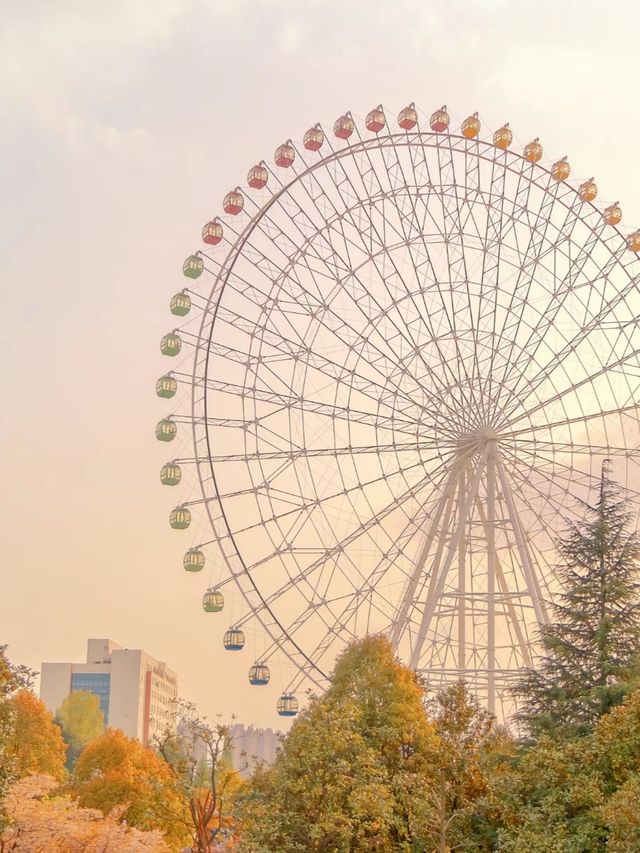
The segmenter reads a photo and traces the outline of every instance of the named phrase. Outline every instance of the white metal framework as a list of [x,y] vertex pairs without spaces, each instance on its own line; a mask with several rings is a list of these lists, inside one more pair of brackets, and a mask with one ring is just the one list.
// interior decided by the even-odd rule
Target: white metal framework
[[212,556],[212,581],[226,594],[235,583],[245,604],[231,624],[246,630],[257,619],[266,643],[256,650],[262,663],[284,653],[296,666],[286,694],[312,683],[322,688],[337,653],[352,639],[373,632],[386,632],[403,660],[421,672],[433,687],[463,678],[491,708],[501,714],[511,677],[535,659],[534,635],[556,590],[554,536],[579,514],[604,457],[614,460],[614,475],[633,488],[637,477],[640,374],[638,260],[624,235],[572,184],[556,177],[549,164],[528,162],[520,152],[456,133],[390,127],[389,119],[380,133],[355,128],[347,140],[326,131],[318,153],[288,142],[295,155],[290,167],[260,163],[266,186],[241,190],[243,210],[220,218],[224,235],[219,244],[199,252],[205,273],[187,289],[196,312],[179,332],[194,368],[173,374],[191,394],[191,413],[172,417],[182,435],[190,423],[194,449],[176,462],[195,465],[203,496],[186,504],[203,508],[213,533],[197,545]]

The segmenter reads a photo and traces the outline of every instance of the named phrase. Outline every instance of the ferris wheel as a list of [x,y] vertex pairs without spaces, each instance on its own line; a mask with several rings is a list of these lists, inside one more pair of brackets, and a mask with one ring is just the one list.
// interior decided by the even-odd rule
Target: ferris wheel
[[249,170],[245,186],[230,190],[222,204],[224,213],[203,226],[203,246],[183,263],[189,286],[172,297],[171,312],[185,321],[161,340],[162,354],[179,359],[156,384],[159,397],[176,398],[176,409],[160,421],[155,432],[160,441],[176,440],[182,451],[162,468],[161,483],[184,490],[169,519],[172,527],[193,532],[183,563],[187,571],[210,571],[203,610],[229,616],[223,645],[235,654],[255,641],[247,669],[251,684],[267,685],[274,662],[288,661],[289,675],[278,703],[278,714],[294,716],[303,688],[323,689],[337,654],[353,639],[379,632],[388,635],[401,660],[422,674],[432,690],[462,679],[492,711],[503,714],[512,679],[535,662],[535,634],[558,590],[555,541],[568,522],[580,517],[605,459],[611,459],[615,477],[631,489],[637,480],[640,384],[640,231],[623,234],[618,203],[597,204],[594,179],[573,183],[567,158],[547,162],[539,139],[517,147],[507,123],[483,139],[478,113],[454,127],[445,106],[423,121],[412,103],[391,122],[380,105],[359,122],[348,112],[329,129],[316,125]]

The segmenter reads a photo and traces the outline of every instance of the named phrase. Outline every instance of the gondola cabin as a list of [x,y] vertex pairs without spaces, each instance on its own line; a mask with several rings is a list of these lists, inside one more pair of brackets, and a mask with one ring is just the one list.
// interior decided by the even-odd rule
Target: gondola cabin
[[568,162],[567,157],[563,157],[562,159],[555,162],[552,167],[551,172],[553,178],[559,182],[566,180],[570,174],[570,166]]
[[636,230],[636,231],[630,234],[628,238],[628,247],[632,252],[636,253],[640,253],[640,230]]
[[449,126],[450,118],[445,105],[431,115],[430,122],[430,126],[433,131],[439,133],[446,131]]
[[194,548],[190,548],[185,554],[183,558],[183,566],[186,572],[201,572],[205,565],[205,555],[200,549]]
[[191,309],[191,300],[189,294],[184,291],[177,293],[170,299],[170,310],[173,315],[180,316],[186,316]]
[[324,142],[324,134],[321,128],[316,126],[308,129],[304,135],[303,144],[305,149],[311,151],[318,151],[322,146]]
[[480,131],[481,125],[477,112],[469,116],[463,121],[461,128],[461,132],[464,137],[468,139],[472,139],[477,137]]
[[223,206],[225,213],[232,215],[236,215],[240,213],[244,206],[244,197],[237,187],[236,189],[231,191],[224,197]]
[[589,202],[593,201],[597,196],[598,189],[592,177],[580,185],[578,192],[582,201]]
[[210,613],[221,612],[224,607],[224,596],[220,591],[212,587],[211,589],[207,590],[203,597],[202,604],[205,612]]
[[610,225],[615,225],[619,224],[622,218],[622,210],[617,202],[605,208],[603,215],[606,223]]
[[158,379],[156,383],[156,393],[158,397],[168,399],[173,397],[177,391],[177,380],[171,374],[165,374]]
[[398,116],[398,125],[404,130],[412,130],[417,124],[418,118],[415,106],[413,103],[401,110]]
[[513,140],[513,134],[507,122],[495,132],[493,138],[493,142],[496,147],[505,151],[510,146]]
[[232,651],[237,651],[242,650],[245,644],[245,634],[240,628],[234,627],[226,631],[224,635],[223,641],[224,649]]
[[264,663],[258,662],[250,667],[249,674],[249,683],[255,686],[263,686],[268,684],[270,679],[270,672],[269,667]]
[[202,274],[204,267],[203,259],[196,255],[191,255],[185,259],[183,266],[183,274],[187,277],[194,279],[198,278]]
[[366,117],[365,123],[368,130],[374,133],[378,133],[385,127],[386,119],[381,104],[378,107],[370,111]]
[[543,153],[543,148],[539,141],[539,137],[537,137],[525,146],[523,154],[525,161],[532,163],[536,163],[541,160]]
[[277,712],[280,717],[293,717],[297,715],[299,708],[298,699],[292,694],[284,694],[279,697],[277,704]]
[[160,348],[162,354],[171,357],[175,357],[180,353],[182,346],[182,341],[178,334],[174,331],[167,334],[161,339]]
[[160,473],[160,483],[167,486],[176,486],[181,482],[182,472],[180,465],[172,462],[162,466]]
[[339,117],[334,124],[334,135],[339,138],[344,140],[349,138],[352,134],[354,130],[354,122],[350,115],[346,114]]
[[287,142],[276,149],[274,158],[276,165],[285,168],[291,167],[295,159],[295,151],[292,145]]
[[250,187],[254,189],[261,189],[266,186],[268,179],[268,171],[263,165],[257,164],[249,170],[247,177],[247,182]]
[[155,429],[156,438],[160,441],[166,442],[170,442],[174,440],[177,434],[177,425],[173,420],[166,418],[158,422]]
[[206,223],[202,231],[202,238],[204,242],[210,245],[216,245],[221,242],[224,233],[222,224],[216,219],[214,219]]
[[191,514],[188,508],[184,506],[178,506],[171,512],[169,521],[172,529],[183,530],[189,528],[191,521]]

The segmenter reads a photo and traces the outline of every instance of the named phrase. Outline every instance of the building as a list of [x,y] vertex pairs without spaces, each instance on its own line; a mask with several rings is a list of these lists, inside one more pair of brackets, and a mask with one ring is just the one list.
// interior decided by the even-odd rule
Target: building
[[85,663],[43,663],[41,668],[40,697],[50,711],[54,714],[68,695],[75,691],[88,691],[98,696],[105,719],[105,724],[141,741],[146,746],[153,742],[154,737],[175,724],[174,701],[177,697],[177,675],[164,664],[143,651],[123,648],[110,639],[88,639]]
[[281,743],[282,733],[269,728],[263,729],[237,724],[230,726],[229,739],[229,750],[233,769],[239,772],[243,778],[249,777],[257,765],[262,763],[269,765],[273,763]]

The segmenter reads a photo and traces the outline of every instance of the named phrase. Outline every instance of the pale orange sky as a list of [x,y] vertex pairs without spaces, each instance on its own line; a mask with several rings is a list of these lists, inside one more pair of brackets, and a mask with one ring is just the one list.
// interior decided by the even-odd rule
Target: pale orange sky
[[171,327],[167,299],[182,286],[181,260],[199,245],[200,227],[219,207],[224,192],[243,181],[248,167],[319,120],[329,124],[348,108],[359,118],[380,102],[393,113],[413,99],[426,113],[446,102],[457,119],[478,109],[487,128],[509,120],[519,143],[539,135],[549,153],[569,156],[575,177],[596,177],[602,201],[619,199],[630,231],[640,225],[640,170],[637,165],[640,10],[632,0],[522,3],[511,0],[413,0],[317,2],[170,0],[117,0],[108,3],[11,1],[3,3],[0,36],[0,168],[3,203],[0,245],[4,406],[0,426],[3,465],[2,518],[3,563],[0,602],[0,642],[9,642],[11,658],[38,668],[42,660],[82,660],[87,636],[105,636],[165,659],[180,675],[180,692],[209,713],[236,714],[241,721],[277,726],[273,706],[282,686],[278,679],[258,694],[247,683],[248,658],[225,657],[220,645],[221,626],[200,612],[201,582],[181,571],[183,544],[167,526],[171,500],[157,480],[166,452],[154,439],[154,425],[166,410],[154,394],[155,379],[166,368],[157,349],[161,335]]

